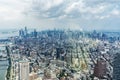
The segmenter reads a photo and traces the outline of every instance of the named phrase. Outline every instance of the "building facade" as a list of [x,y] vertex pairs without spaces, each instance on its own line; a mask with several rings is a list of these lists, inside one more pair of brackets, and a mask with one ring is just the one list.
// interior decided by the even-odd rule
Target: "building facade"
[[29,62],[24,61],[20,61],[19,64],[19,80],[29,80]]

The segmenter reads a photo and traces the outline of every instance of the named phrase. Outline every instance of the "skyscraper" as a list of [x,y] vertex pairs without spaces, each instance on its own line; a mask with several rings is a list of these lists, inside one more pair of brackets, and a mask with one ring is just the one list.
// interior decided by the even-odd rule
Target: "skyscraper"
[[25,35],[27,38],[28,32],[27,27],[25,27]]
[[120,80],[120,53],[117,53],[114,58],[113,67],[113,80]]
[[24,32],[22,28],[20,31],[19,29],[19,35],[20,37],[24,37]]
[[19,61],[19,80],[29,80],[29,62],[25,61]]
[[106,63],[106,61],[102,59],[98,59],[97,62],[96,66],[95,64],[94,73],[95,77],[98,77],[100,79],[105,78],[107,70]]
[[37,32],[35,28],[34,31],[34,37],[37,38]]

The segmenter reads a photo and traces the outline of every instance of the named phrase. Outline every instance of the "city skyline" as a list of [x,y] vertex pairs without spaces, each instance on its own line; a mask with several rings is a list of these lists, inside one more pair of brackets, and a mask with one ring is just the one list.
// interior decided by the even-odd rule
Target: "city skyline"
[[0,1],[0,30],[3,29],[18,29],[22,28],[26,26],[29,28],[36,28],[40,30],[51,29],[57,28],[58,29],[72,29],[83,30],[81,29],[88,30],[120,30],[119,26],[120,20],[120,6],[119,0],[96,0],[55,0],[14,0],[4,0]]

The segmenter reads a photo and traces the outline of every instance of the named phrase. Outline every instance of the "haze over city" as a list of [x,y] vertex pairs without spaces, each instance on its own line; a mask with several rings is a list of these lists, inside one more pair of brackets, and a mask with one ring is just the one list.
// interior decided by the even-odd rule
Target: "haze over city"
[[120,80],[120,0],[0,0],[0,80]]
[[100,30],[120,30],[119,24],[120,22],[120,0],[0,0],[0,29],[18,29],[22,28],[26,26],[29,28],[36,28],[40,30],[48,29],[52,29],[56,28],[61,29],[66,29],[70,28],[71,29],[77,29],[82,30],[80,29],[91,30],[95,30],[93,29]]

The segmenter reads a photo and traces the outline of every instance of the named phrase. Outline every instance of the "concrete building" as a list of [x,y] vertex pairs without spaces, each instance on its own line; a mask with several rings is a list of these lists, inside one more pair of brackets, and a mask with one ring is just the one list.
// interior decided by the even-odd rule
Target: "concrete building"
[[94,76],[100,78],[98,79],[102,79],[105,78],[107,70],[106,63],[106,61],[102,59],[98,59],[97,62],[97,64],[95,64],[94,71]]
[[29,62],[25,61],[19,61],[19,80],[29,80]]
[[38,78],[38,77],[37,73],[32,72],[32,73],[29,74],[29,80],[34,80]]

